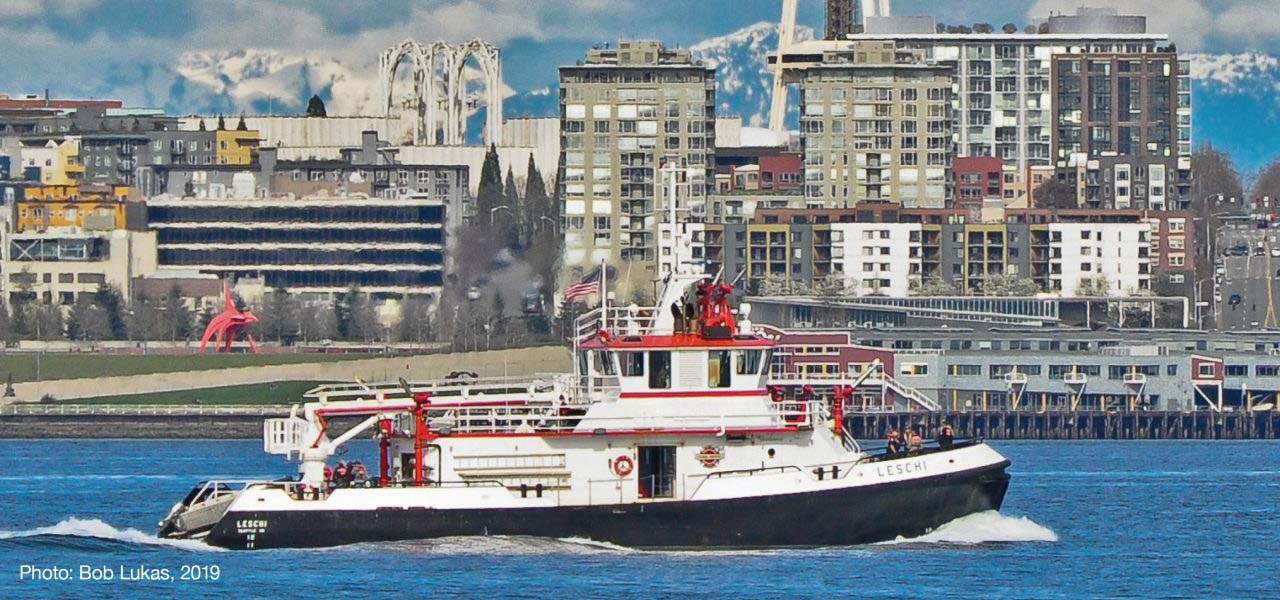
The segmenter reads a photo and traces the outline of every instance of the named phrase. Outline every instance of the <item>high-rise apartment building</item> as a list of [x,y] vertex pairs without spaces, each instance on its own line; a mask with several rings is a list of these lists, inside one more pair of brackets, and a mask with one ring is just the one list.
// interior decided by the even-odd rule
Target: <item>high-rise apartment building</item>
[[[1093,54],[1150,56],[1167,49],[1170,42],[1168,35],[1147,33],[1144,17],[1118,15],[1113,9],[1082,9],[1078,15],[1053,15],[1039,26],[1026,32],[974,31],[968,28],[924,26],[919,19],[893,18],[867,18],[864,33],[852,35],[849,44],[861,41],[893,41],[901,47],[922,50],[926,60],[950,66],[956,83],[952,114],[957,156],[997,156],[1005,160],[1007,194],[1025,192],[1025,181],[1033,166],[1053,166],[1054,111],[1052,105],[1053,64],[1055,56]],[[1169,141],[1181,156],[1190,156],[1190,96],[1178,107],[1178,139]],[[1172,89],[1189,91],[1189,70],[1183,61],[1170,72],[1178,84]],[[793,53],[809,52],[808,47],[799,47]]]
[[560,178],[564,220],[565,247],[563,285],[604,261],[617,266],[623,280],[611,283],[621,298],[635,290],[652,290],[660,251],[659,226],[668,219],[664,178],[660,170],[663,165],[674,164],[684,170],[676,207],[678,220],[700,220],[706,215],[706,198],[714,186],[715,126],[715,70],[693,61],[688,50],[669,50],[656,41],[622,41],[615,47],[593,48],[582,63],[560,67],[562,148]]
[[1155,209],[1184,208],[1191,203],[1190,137],[1191,94],[1182,75],[1185,68],[1173,51],[1147,54],[1098,54],[1060,55],[1053,57],[1053,112],[1056,123],[1051,144],[1059,178],[1076,186],[1083,205],[1091,207]]
[[949,197],[950,167],[952,158],[951,77],[949,68],[924,61],[922,52],[897,49],[892,41],[872,41],[855,43],[846,51],[826,53],[822,61],[806,68],[801,80],[801,135],[805,164],[805,197],[811,203],[818,201],[828,207],[851,207],[862,202],[893,201],[909,207],[944,207]]

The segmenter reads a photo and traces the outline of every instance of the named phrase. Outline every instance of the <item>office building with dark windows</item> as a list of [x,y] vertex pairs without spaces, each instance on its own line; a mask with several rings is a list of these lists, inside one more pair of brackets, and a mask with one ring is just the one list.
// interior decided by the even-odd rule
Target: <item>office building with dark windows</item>
[[354,195],[295,198],[260,198],[234,199],[159,197],[148,201],[149,226],[157,232],[158,262],[163,268],[202,271],[231,279],[262,278],[266,288],[284,288],[293,293],[314,294],[324,297],[344,292],[353,285],[376,296],[438,296],[444,278],[447,207],[441,199],[409,197],[382,198]]

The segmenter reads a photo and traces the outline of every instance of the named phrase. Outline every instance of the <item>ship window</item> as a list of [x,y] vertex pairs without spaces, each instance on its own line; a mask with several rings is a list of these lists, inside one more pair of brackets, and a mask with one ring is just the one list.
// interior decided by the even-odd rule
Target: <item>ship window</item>
[[716,350],[708,352],[708,363],[709,387],[714,388],[723,388],[730,387],[731,383],[729,351]]
[[619,356],[622,376],[637,377],[644,375],[644,353],[640,352],[620,352]]
[[761,363],[762,351],[758,350],[747,350],[738,352],[737,361],[737,367],[736,372],[740,375],[755,375],[759,373]]
[[649,354],[649,387],[653,389],[669,389],[671,386],[671,353],[668,351],[651,351]]

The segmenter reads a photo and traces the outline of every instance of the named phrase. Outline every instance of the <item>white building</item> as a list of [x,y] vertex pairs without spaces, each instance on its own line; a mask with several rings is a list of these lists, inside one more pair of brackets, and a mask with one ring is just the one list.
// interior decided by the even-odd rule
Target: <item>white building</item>
[[910,281],[921,276],[921,225],[917,223],[837,223],[831,225],[832,235],[833,271],[843,275],[848,293],[858,296],[875,295],[895,297],[909,296]]
[[1106,281],[1108,295],[1119,296],[1141,293],[1151,290],[1151,259],[1150,244],[1151,226],[1147,223],[1073,223],[1059,222],[1049,224],[1050,240],[1050,285],[1064,297],[1079,297],[1081,286],[1086,280],[1102,278]]

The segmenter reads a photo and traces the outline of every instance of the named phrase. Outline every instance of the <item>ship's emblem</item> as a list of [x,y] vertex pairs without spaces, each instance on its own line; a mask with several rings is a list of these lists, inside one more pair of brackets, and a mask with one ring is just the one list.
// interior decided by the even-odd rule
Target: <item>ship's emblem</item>
[[721,449],[714,445],[708,445],[703,447],[696,457],[704,467],[709,468],[716,467],[721,461],[723,457],[723,453]]

